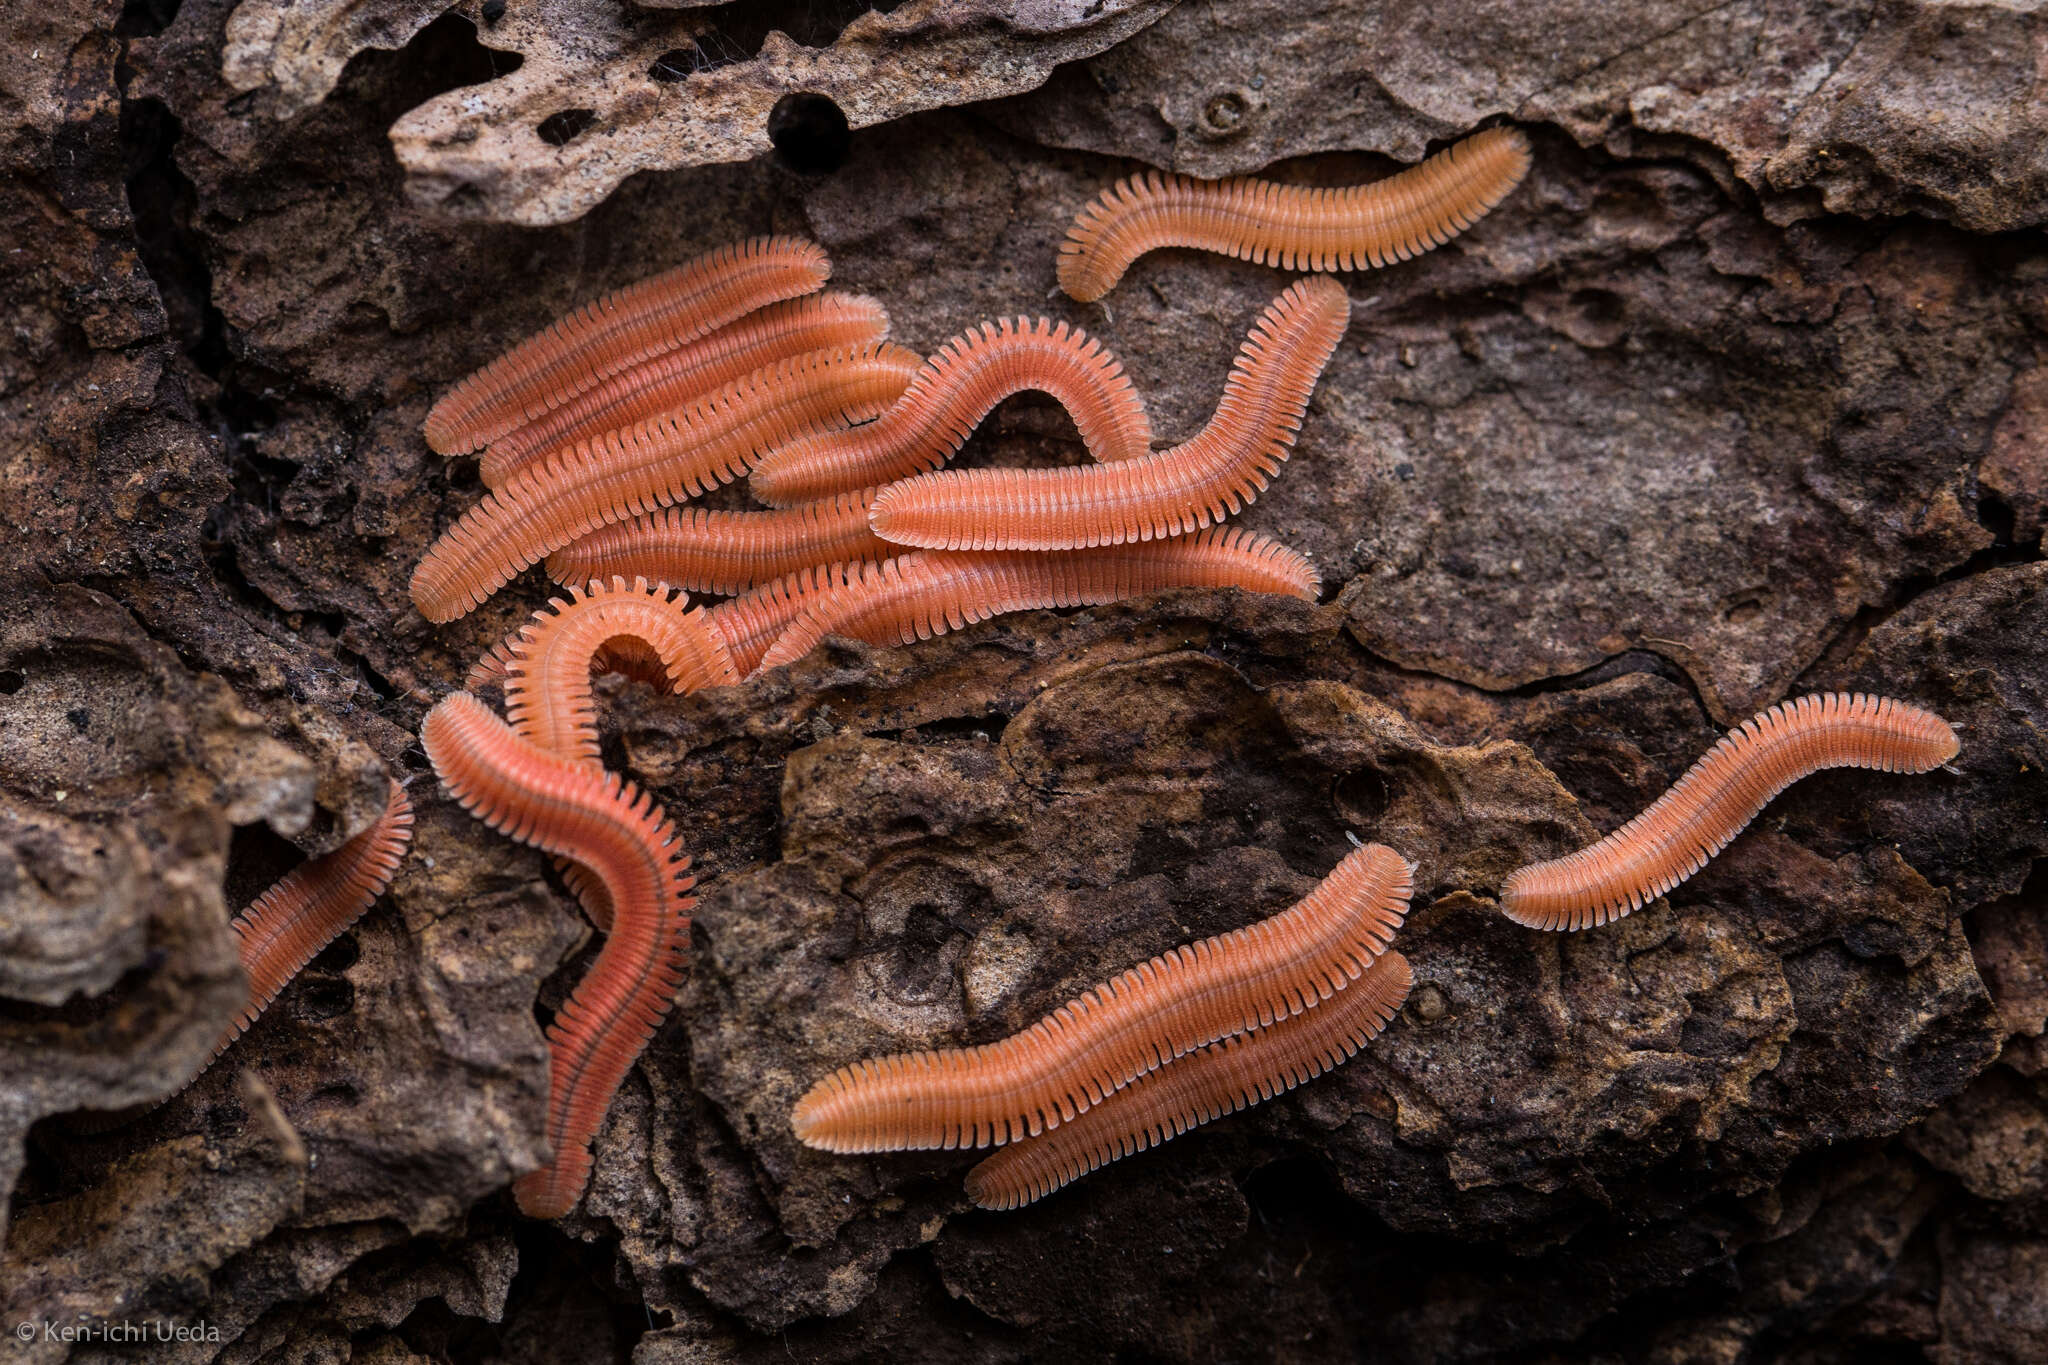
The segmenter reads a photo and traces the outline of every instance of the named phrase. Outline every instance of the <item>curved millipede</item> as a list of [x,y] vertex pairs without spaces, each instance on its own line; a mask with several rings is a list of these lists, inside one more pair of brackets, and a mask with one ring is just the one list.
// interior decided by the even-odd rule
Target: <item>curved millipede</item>
[[552,599],[507,643],[506,712],[513,731],[548,753],[592,763],[601,762],[591,675],[601,652],[621,639],[641,642],[659,659],[666,688],[678,695],[739,680],[722,639],[682,602],[673,599],[666,586],[621,578],[571,589],[569,600]]
[[850,349],[886,340],[890,324],[883,306],[871,297],[832,292],[776,303],[684,345],[624,369],[491,443],[480,458],[479,473],[486,487],[499,488],[511,474],[558,448],[660,415],[689,403],[760,368],[813,351]]
[[874,535],[869,525],[869,509],[877,489],[867,489],[789,508],[765,511],[718,511],[699,508],[670,508],[606,526],[571,543],[548,558],[548,573],[560,583],[573,584],[620,575],[639,575],[689,591],[734,594],[815,564],[881,559],[897,550]]
[[686,965],[694,881],[671,824],[648,796],[622,778],[586,763],[546,753],[523,739],[468,693],[454,693],[430,711],[422,727],[423,744],[441,782],[467,811],[500,833],[585,866],[603,886],[613,917],[599,956],[548,1029],[551,1056],[547,1135],[554,1154],[549,1165],[514,1182],[514,1195],[522,1211],[537,1218],[562,1217],[578,1203],[592,1164],[589,1147],[616,1091],[671,1005]]
[[1775,796],[1797,780],[1829,767],[1862,767],[1894,772],[1925,772],[1948,762],[1960,749],[1953,728],[1933,713],[1893,699],[1857,694],[1812,694],[1769,708],[1727,734],[1645,811],[1597,843],[1561,858],[1524,867],[1509,875],[1501,896],[1501,909],[1519,924],[1543,930],[1576,930],[1611,922],[1663,895],[1690,877],[1734,838]]
[[[592,674],[617,673],[653,687],[665,688],[669,685],[668,665],[644,640],[622,635],[606,641],[591,658]],[[462,689],[474,693],[494,685],[502,687],[510,676],[515,650],[529,625],[524,623],[478,658],[466,674]],[[677,602],[674,607],[679,612],[684,610],[684,604]],[[550,599],[551,607],[560,599]]]
[[[622,636],[608,641],[592,656],[591,667],[593,674],[614,672],[651,686],[666,688],[668,684],[667,664],[644,641]],[[492,647],[472,665],[465,677],[463,689],[475,693],[493,685],[502,687],[509,677],[515,648],[526,628],[524,624]],[[679,602],[677,610],[684,610]]]
[[782,506],[885,483],[939,467],[956,452],[987,413],[1007,396],[1030,389],[1049,393],[1068,410],[1088,450],[1100,461],[1132,460],[1150,453],[1150,426],[1140,398],[1117,358],[1094,339],[1064,323],[1019,318],[987,323],[945,343],[914,378],[897,403],[872,424],[848,430],[816,434],[793,440],[763,457],[750,476],[750,488],[764,504]]
[[[569,600],[554,599],[471,669],[471,686],[494,680],[503,682],[508,719],[514,732],[549,753],[598,765],[601,761],[591,678],[593,672],[620,671],[679,695],[739,680],[720,636],[709,628],[702,611],[690,611],[663,586],[618,578],[571,591]],[[612,910],[601,881],[571,859],[556,859],[565,883],[599,931],[609,931]]]
[[913,552],[882,563],[863,565],[844,587],[812,594],[813,602],[768,649],[759,666],[764,669],[799,660],[832,633],[886,646],[906,645],[1006,612],[1103,604],[1173,588],[1234,588],[1315,599],[1320,581],[1311,563],[1291,548],[1235,528],[1214,528],[1189,537],[1137,545],[1041,554],[1002,552]]
[[[715,606],[684,609],[679,602],[672,606],[680,615],[701,621],[722,645],[740,678],[755,671],[763,654],[820,595],[844,587],[860,573],[858,563],[807,566]],[[623,641],[612,641],[593,660],[594,671],[617,671],[652,685],[667,685],[666,668],[651,651],[622,649]],[[472,690],[507,681],[518,633],[494,647],[471,668],[465,686]]]
[[983,1046],[897,1055],[858,1062],[827,1077],[798,1101],[791,1116],[795,1135],[809,1146],[842,1153],[1002,1144],[1056,1128],[1137,1078],[1203,1045],[1287,1018],[1344,989],[1384,953],[1406,910],[1413,869],[1400,855],[1376,843],[1355,849],[1302,902],[1259,923],[1174,949],[1091,989],[1016,1036]]
[[1005,1146],[970,1170],[965,1181],[968,1196],[982,1208],[1006,1210],[1022,1207],[1111,1162],[1164,1143],[1200,1125],[1280,1095],[1344,1063],[1378,1035],[1399,1010],[1413,984],[1410,966],[1400,953],[1389,950],[1344,991],[1311,1009],[1252,1032],[1232,1036],[1193,1052],[1137,1080],[1107,1100],[1045,1134]]
[[1221,520],[1255,499],[1288,456],[1315,384],[1348,325],[1349,298],[1335,281],[1317,276],[1294,283],[1267,309],[1246,340],[1212,419],[1199,434],[1181,446],[1126,462],[1045,469],[940,470],[883,488],[872,508],[871,525],[881,538],[901,544],[951,550],[1052,550],[1144,541],[1193,531]]
[[250,986],[247,1004],[212,1049],[216,1060],[272,1003],[281,990],[319,953],[358,918],[390,884],[410,844],[414,812],[402,787],[391,781],[385,808],[369,827],[332,852],[302,864],[278,880],[234,919],[231,927]]
[[815,353],[760,370],[683,409],[578,444],[512,476],[503,488],[487,494],[436,541],[414,571],[410,593],[423,616],[438,624],[469,611],[522,569],[597,528],[697,494],[743,474],[761,453],[806,433],[873,417],[900,396],[920,362],[918,356],[888,342],[855,350]]
[[823,250],[807,240],[776,236],[757,238],[713,250],[682,265],[607,294],[568,313],[455,385],[430,411],[424,426],[429,445],[439,453],[456,454],[475,450],[592,387],[611,374],[726,325],[761,307],[822,289],[831,268]]
[[1210,181],[1152,172],[1120,181],[1081,210],[1060,249],[1057,271],[1061,287],[1076,300],[1093,301],[1110,292],[1136,258],[1161,247],[1185,247],[1216,252],[1289,270],[1345,271],[1408,259],[1443,244],[1478,221],[1517,187],[1532,164],[1527,139],[1517,129],[1493,128],[1474,135],[1412,167],[1375,183],[1339,189],[1303,187],[1247,178]]

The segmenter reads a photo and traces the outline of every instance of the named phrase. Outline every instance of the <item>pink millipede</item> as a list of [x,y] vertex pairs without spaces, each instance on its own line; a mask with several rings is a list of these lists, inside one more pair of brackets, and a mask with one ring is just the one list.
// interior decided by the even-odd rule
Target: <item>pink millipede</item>
[[766,653],[759,667],[774,667],[803,657],[830,633],[884,645],[907,645],[1009,611],[1102,604],[1168,589],[1229,587],[1315,599],[1319,581],[1306,558],[1285,546],[1235,528],[1214,528],[1193,536],[1139,545],[1042,554],[999,552],[913,552],[885,562],[862,565],[844,586],[821,592]]
[[685,693],[738,681],[721,639],[662,586],[619,578],[570,589],[568,599],[554,599],[508,642],[509,664],[505,687],[507,717],[514,731],[552,754],[593,763],[601,761],[590,677],[599,652],[622,638],[642,643],[659,659],[669,691]]
[[410,843],[414,813],[404,790],[392,780],[385,809],[371,825],[330,854],[306,862],[282,877],[233,920],[231,927],[251,987],[246,1006],[216,1044],[215,1059],[258,1018],[282,990],[320,951],[352,924],[391,883]]
[[868,511],[877,490],[867,489],[776,510],[714,510],[672,507],[601,527],[553,553],[548,560],[548,571],[558,582],[573,584],[620,575],[636,575],[693,592],[737,593],[815,564],[886,558],[897,549],[872,534]]
[[817,291],[831,270],[824,252],[812,242],[766,236],[716,249],[675,268],[604,295],[573,310],[458,383],[431,410],[424,425],[428,444],[437,452],[453,454],[475,450],[641,360],[699,337],[769,304]]
[[1005,1146],[973,1168],[966,1177],[967,1195],[983,1208],[1012,1210],[1037,1200],[1108,1163],[1161,1144],[1200,1125],[1280,1095],[1344,1063],[1377,1036],[1399,1010],[1413,982],[1409,964],[1400,953],[1389,950],[1344,990],[1306,1011],[1257,1030],[1229,1036],[1139,1078],[1103,1102],[1046,1133]]
[[438,624],[468,612],[525,567],[604,525],[695,495],[745,473],[760,454],[802,434],[873,417],[895,400],[920,364],[919,357],[888,342],[851,350],[811,353],[759,370],[682,409],[587,440],[522,470],[463,514],[432,546],[414,571],[410,592],[423,617]]
[[1082,209],[1061,248],[1057,270],[1061,286],[1076,300],[1093,301],[1110,292],[1134,260],[1151,250],[1172,246],[1207,250],[1292,270],[1343,271],[1408,259],[1445,242],[1483,217],[1520,183],[1531,164],[1527,139],[1517,130],[1496,127],[1474,135],[1415,166],[1373,184],[1337,189],[1301,187],[1248,178],[1208,181],[1153,172],[1120,181]]
[[593,1164],[589,1148],[617,1089],[670,1007],[685,972],[694,881],[672,825],[645,792],[594,764],[550,754],[518,736],[474,697],[460,691],[444,699],[426,716],[421,737],[437,775],[464,809],[499,833],[561,857],[573,858],[601,884],[612,919],[597,960],[548,1029],[551,1056],[547,1135],[554,1154],[550,1164],[515,1181],[514,1197],[522,1211],[536,1218],[559,1218],[575,1208]]
[[1350,317],[1348,296],[1334,280],[1320,277],[1297,281],[1269,306],[1245,342],[1212,419],[1200,433],[1179,447],[1116,463],[1041,469],[939,470],[886,486],[875,499],[870,523],[882,539],[913,546],[952,550],[1055,550],[1142,541],[1185,533],[1220,521],[1254,500],[1287,457],[1318,378],[1340,341]]
[[672,350],[662,352],[614,374],[492,442],[479,459],[479,474],[487,487],[499,488],[511,474],[543,457],[548,451],[642,421],[689,403],[756,370],[811,351],[848,349],[883,341],[888,335],[888,318],[879,301],[833,291],[771,305]]
[[1083,993],[1019,1034],[984,1046],[881,1057],[841,1068],[799,1099],[791,1117],[795,1135],[807,1145],[841,1153],[999,1145],[1058,1127],[1147,1073],[1198,1047],[1288,1018],[1347,988],[1385,952],[1406,911],[1413,870],[1398,854],[1379,844],[1355,848],[1308,896],[1291,908],[1249,926],[1171,950]]
[[[680,694],[739,680],[722,642],[701,611],[690,611],[664,587],[618,578],[571,589],[569,599],[555,598],[472,668],[469,686],[503,682],[508,718],[515,733],[547,752],[597,765],[601,761],[591,673],[618,670]],[[603,882],[571,859],[556,860],[565,881],[599,931],[609,931],[612,915]]]
[[863,568],[859,562],[809,566],[757,587],[727,601],[701,610],[723,640],[736,668],[743,677],[755,673],[764,654],[822,594],[834,592],[858,580]]
[[[858,581],[863,565],[849,562],[805,567],[765,583],[724,602],[685,610],[679,602],[672,609],[709,630],[741,678],[757,670],[761,657],[821,595],[836,591]],[[614,639],[593,660],[593,669],[618,671],[650,684],[667,685],[667,667],[650,650],[621,648],[626,642]],[[486,652],[470,670],[465,686],[472,690],[507,681],[520,632]]]
[[1150,427],[1141,401],[1118,360],[1094,339],[1064,323],[1019,318],[987,323],[945,343],[926,363],[893,406],[874,422],[853,429],[802,436],[763,456],[750,475],[750,487],[761,501],[779,507],[888,482],[937,467],[961,447],[976,425],[1000,400],[1019,391],[1038,390],[1051,394],[1069,411],[1087,448],[1100,461],[1130,460],[1149,453]]
[[1950,761],[1960,747],[1952,727],[1933,713],[1893,699],[1857,694],[1812,694],[1771,707],[1727,734],[1645,811],[1597,843],[1561,858],[1522,867],[1508,877],[1501,895],[1501,909],[1518,923],[1542,930],[1577,930],[1608,923],[1669,892],[1704,866],[1776,796],[1795,781],[1829,767],[1863,767],[1895,772],[1925,772]]

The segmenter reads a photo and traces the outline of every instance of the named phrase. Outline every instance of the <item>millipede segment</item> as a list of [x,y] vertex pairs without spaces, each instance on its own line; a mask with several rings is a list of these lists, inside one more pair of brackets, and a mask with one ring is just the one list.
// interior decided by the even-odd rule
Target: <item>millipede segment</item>
[[743,678],[758,670],[762,656],[810,606],[828,594],[839,592],[858,580],[864,568],[860,563],[837,563],[804,568],[762,585],[729,600],[704,609],[707,620],[725,642],[729,655]]
[[741,592],[812,565],[886,558],[897,549],[872,534],[868,512],[877,489],[866,489],[784,509],[751,511],[668,508],[600,528],[552,554],[548,560],[548,573],[560,583],[572,584],[634,574],[690,591],[724,594]]
[[752,473],[749,486],[764,504],[785,506],[889,482],[939,467],[960,448],[985,415],[1007,396],[1030,389],[1049,393],[1067,409],[1093,457],[1111,462],[1137,459],[1150,451],[1150,427],[1142,403],[1119,361],[1096,340],[1064,323],[1016,318],[985,324],[945,343],[910,383],[900,399],[874,423],[849,430],[814,434],[796,439],[764,456]]
[[1960,749],[1954,730],[1937,715],[1904,702],[1861,694],[1812,694],[1771,707],[1725,735],[1668,790],[1637,817],[1593,845],[1564,857],[1523,867],[1508,876],[1501,895],[1501,910],[1521,925],[1542,930],[1578,930],[1611,922],[1662,896],[1694,874],[1735,837],[1778,794],[1797,780],[1827,768],[1852,767],[1918,773],[1946,764]]
[[585,762],[548,753],[525,740],[468,693],[455,693],[428,712],[421,737],[437,775],[463,808],[501,834],[580,864],[602,883],[612,917],[598,960],[547,1029],[551,1053],[547,1137],[554,1154],[549,1165],[514,1182],[515,1199],[523,1212],[538,1218],[561,1217],[576,1206],[593,1164],[589,1147],[617,1089],[670,1007],[686,966],[694,880],[675,832],[651,798],[623,779]]
[[1346,989],[1385,951],[1406,910],[1413,870],[1398,854],[1379,844],[1354,849],[1302,902],[1261,922],[1171,950],[1072,1000],[1018,1035],[980,1047],[904,1054],[859,1062],[827,1077],[797,1102],[791,1119],[796,1136],[810,1146],[840,1153],[998,1145],[1056,1128],[1150,1071],[1222,1037],[1272,1025]]
[[414,814],[403,788],[391,781],[384,810],[369,827],[329,854],[307,861],[280,878],[231,922],[238,955],[251,985],[246,1005],[216,1044],[211,1057],[216,1058],[248,1028],[307,964],[359,917],[391,883],[410,843]]
[[1217,528],[1188,537],[1139,545],[1042,554],[1002,552],[912,552],[884,562],[862,565],[844,584],[819,593],[765,654],[759,667],[774,667],[803,657],[828,635],[841,635],[885,646],[906,645],[1006,612],[1103,604],[1173,588],[1235,588],[1315,599],[1320,583],[1314,568],[1303,556],[1283,545],[1234,528]]
[[623,369],[492,442],[480,457],[479,474],[487,487],[499,488],[511,475],[557,449],[682,407],[755,371],[810,352],[853,349],[886,340],[890,324],[885,309],[873,298],[833,291],[774,304],[697,339]]
[[1266,311],[1245,341],[1215,413],[1200,434],[1176,448],[1113,464],[1037,469],[939,470],[883,488],[872,507],[871,524],[880,538],[903,545],[950,550],[1057,550],[1135,542],[1183,534],[1220,521],[1254,500],[1286,460],[1318,379],[1349,323],[1349,301],[1343,287],[1325,277],[1292,284]]
[[552,453],[543,461],[511,476],[502,489],[488,493],[438,539],[414,571],[410,592],[423,617],[446,623],[472,609],[521,570],[604,525],[691,497],[745,473],[761,453],[808,433],[873,418],[897,399],[921,363],[917,355],[887,342],[851,350],[808,354],[758,371],[687,407]]
[[573,310],[458,383],[430,411],[424,427],[429,445],[439,453],[456,454],[476,450],[632,365],[701,336],[767,305],[820,290],[829,274],[829,260],[816,244],[789,237],[762,237],[716,249],[675,268],[610,293]]
[[1165,246],[1205,250],[1290,270],[1329,272],[1381,266],[1422,254],[1469,228],[1517,188],[1532,164],[1528,141],[1517,129],[1493,128],[1474,135],[1408,169],[1373,184],[1336,189],[1293,186],[1249,178],[1210,181],[1152,172],[1120,181],[1082,209],[1061,248],[1056,274],[1063,289],[1076,300],[1093,301],[1110,292],[1136,258]]
[[968,1196],[980,1207],[1002,1210],[1020,1208],[1111,1162],[1169,1141],[1200,1125],[1280,1095],[1344,1063],[1378,1035],[1400,1009],[1412,985],[1411,967],[1399,952],[1388,951],[1344,990],[1310,1009],[1258,1030],[1226,1037],[1135,1080],[1123,1090],[1047,1133],[1005,1146],[970,1170],[965,1181]]

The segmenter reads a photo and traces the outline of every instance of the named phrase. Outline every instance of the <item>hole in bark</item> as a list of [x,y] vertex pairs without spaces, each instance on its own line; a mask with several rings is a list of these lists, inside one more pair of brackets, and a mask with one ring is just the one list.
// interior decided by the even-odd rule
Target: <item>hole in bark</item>
[[648,72],[650,79],[665,83],[680,82],[698,68],[699,54],[696,49],[671,49],[657,57]]
[[339,974],[345,972],[361,958],[360,947],[353,932],[344,932],[312,959],[307,970],[329,974]]
[[481,17],[487,25],[494,25],[501,20],[507,11],[507,0],[485,0],[480,11]]
[[25,686],[26,680],[25,675],[16,670],[0,671],[0,695],[13,695],[19,692]]
[[1582,289],[1572,294],[1566,307],[1562,330],[1576,342],[1590,349],[1602,349],[1617,344],[1627,333],[1627,304],[1622,297],[1610,291],[1599,289]]
[[127,0],[116,22],[114,32],[117,37],[153,37],[162,34],[175,19],[180,7],[180,0]]
[[1372,825],[1384,815],[1389,799],[1389,787],[1384,777],[1375,770],[1365,768],[1352,771],[1338,778],[1332,791],[1332,801],[1347,823],[1355,825]]
[[564,146],[584,132],[597,121],[596,111],[588,109],[569,109],[551,115],[539,124],[536,131],[542,140],[556,147]]
[[1248,104],[1240,93],[1230,91],[1213,96],[1205,105],[1201,116],[1202,130],[1212,137],[1226,137],[1243,130],[1249,110]]
[[771,111],[767,131],[781,165],[801,173],[825,173],[838,169],[845,162],[851,143],[850,128],[843,112],[831,98],[813,92],[794,92],[779,99]]
[[450,90],[481,84],[518,70],[525,60],[520,53],[484,46],[475,22],[452,11],[421,28],[401,49],[392,52],[368,47],[351,58],[336,93],[378,129],[378,135],[402,114]]
[[344,977],[320,978],[307,978],[301,977],[293,1012],[298,1019],[316,1021],[334,1018],[351,1012],[354,1002],[354,985]]

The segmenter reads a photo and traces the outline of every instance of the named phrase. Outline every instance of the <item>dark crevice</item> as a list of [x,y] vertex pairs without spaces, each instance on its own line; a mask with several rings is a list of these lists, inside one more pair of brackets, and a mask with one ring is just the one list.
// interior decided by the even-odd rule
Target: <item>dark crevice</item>
[[178,119],[158,98],[123,98],[120,108],[119,128],[126,194],[135,225],[138,254],[160,293],[173,340],[204,374],[219,380],[229,365],[224,318],[212,302],[211,273],[201,241],[191,225],[197,200],[195,186],[176,164],[174,151],[182,130]]
[[769,33],[780,31],[800,46],[817,50],[833,45],[850,22],[871,11],[890,14],[905,0],[782,0],[778,3],[732,3],[703,11],[710,26],[693,37],[694,48],[664,53],[661,60],[673,70],[686,67],[685,76],[751,60],[759,55]]
[[1993,542],[1945,572],[1909,576],[1895,585],[1885,602],[1860,609],[1801,675],[1801,683],[1815,675],[1834,672],[1841,667],[1874,630],[1915,603],[1921,597],[1948,584],[1992,570],[2042,561],[2043,543],[2038,539],[2020,544],[2015,542],[2016,517],[2013,509],[1994,494],[1984,492],[1980,494],[1977,520],[1994,536]]
[[158,36],[167,30],[179,12],[181,0],[126,0],[114,28],[115,36],[123,38]]
[[954,716],[919,722],[916,726],[904,729],[862,732],[868,737],[910,743],[937,743],[960,739],[968,739],[993,743],[1000,742],[1011,716],[998,712],[982,716]]
[[[210,512],[202,530],[201,549],[209,568],[228,599],[240,603],[261,622],[274,624],[257,627],[267,633],[280,628],[285,611],[244,574],[240,567],[237,546],[222,532],[219,517],[225,509],[224,505]],[[285,682],[295,700],[306,700],[297,684],[288,673]],[[205,658],[186,660],[198,668],[207,666]],[[296,633],[288,633],[288,641],[298,644]]]
[[[381,706],[397,701],[405,691],[359,653],[340,644],[341,626],[334,631],[335,641],[332,651],[338,661],[354,669],[366,687]],[[407,717],[407,728],[413,728],[413,717]]]
[[225,862],[224,898],[231,912],[238,912],[255,900],[274,883],[306,860],[305,852],[263,822],[233,827]]
[[1977,521],[1994,535],[1994,544],[2019,547],[2030,546],[2039,552],[2040,540],[2038,534],[2032,541],[2022,542],[2018,538],[2016,510],[2003,498],[1990,490],[1980,488]]
[[599,119],[596,111],[584,108],[559,111],[542,120],[536,127],[537,135],[549,145],[559,147],[567,144],[589,129]]
[[1711,718],[1713,714],[1700,687],[1689,671],[1670,657],[1650,649],[1633,648],[1612,656],[1576,672],[1543,678],[1499,691],[1498,695],[1514,697],[1535,697],[1553,693],[1581,691],[1631,674],[1650,674],[1684,688],[1702,715]]
[[788,169],[807,174],[825,174],[841,168],[851,149],[851,132],[844,113],[834,101],[824,95],[808,92],[792,92],[779,98],[768,117],[768,133],[779,163]]
[[398,51],[367,47],[351,57],[335,92],[338,100],[358,106],[364,119],[381,131],[411,110],[451,90],[482,84],[519,70],[525,58],[518,52],[490,48],[481,42],[476,25],[459,13],[449,12],[423,27]]
[[1403,665],[1377,653],[1347,630],[1342,634],[1352,647],[1379,668],[1398,676],[1435,683],[1450,683],[1487,696],[1506,698],[1530,698],[1556,693],[1577,692],[1632,674],[1650,674],[1685,688],[1704,717],[1714,717],[1702,691],[1689,672],[1672,659],[1653,650],[1639,648],[1626,650],[1577,671],[1550,675],[1520,684],[1503,687],[1487,687],[1443,673]]

